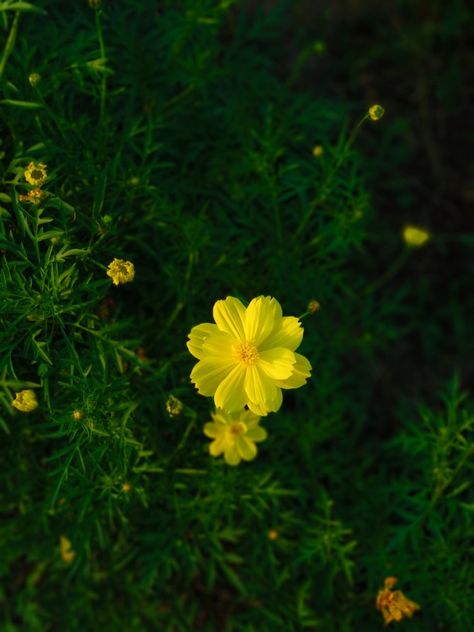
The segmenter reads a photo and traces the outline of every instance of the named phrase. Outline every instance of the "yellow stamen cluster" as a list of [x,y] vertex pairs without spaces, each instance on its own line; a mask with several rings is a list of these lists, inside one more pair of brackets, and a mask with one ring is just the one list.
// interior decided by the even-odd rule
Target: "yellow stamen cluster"
[[421,609],[420,606],[413,601],[405,597],[403,593],[399,590],[392,590],[398,580],[394,577],[387,577],[384,582],[384,588],[378,591],[376,602],[376,608],[381,611],[386,625],[394,621],[400,621],[405,618],[411,618],[416,611]]
[[12,402],[12,406],[18,410],[22,412],[30,412],[38,407],[38,403],[35,392],[31,389],[27,389],[21,391],[17,393],[15,398]]
[[405,227],[402,234],[405,242],[407,246],[414,247],[418,247],[422,246],[429,240],[431,236],[429,232],[420,228],[410,225]]
[[107,274],[113,281],[114,285],[124,284],[130,282],[134,279],[135,273],[134,265],[132,262],[114,258],[112,262],[108,265]]

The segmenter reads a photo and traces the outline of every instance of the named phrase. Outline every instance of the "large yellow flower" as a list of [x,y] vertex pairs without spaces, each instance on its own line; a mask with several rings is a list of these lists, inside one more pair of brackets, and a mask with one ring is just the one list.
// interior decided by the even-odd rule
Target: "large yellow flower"
[[191,371],[191,380],[196,386],[199,393],[205,396],[213,396],[216,407],[228,412],[235,412],[247,406],[257,415],[266,415],[279,409],[282,403],[282,390],[301,387],[310,375],[311,365],[305,357],[295,352],[302,340],[303,332],[300,321],[294,317],[283,317],[281,307],[277,300],[270,297],[260,296],[252,300],[246,309],[237,298],[231,297],[216,302],[213,309],[214,323],[203,323],[192,328],[187,345],[189,350],[199,361]]
[[266,439],[267,433],[265,429],[259,426],[260,417],[249,410],[243,410],[232,413],[226,413],[218,408],[212,415],[213,421],[205,424],[204,429],[205,435],[214,439],[209,446],[209,453],[214,457],[224,454],[225,461],[230,465],[238,465],[242,459],[248,461],[254,459],[257,454],[256,442],[260,442]]

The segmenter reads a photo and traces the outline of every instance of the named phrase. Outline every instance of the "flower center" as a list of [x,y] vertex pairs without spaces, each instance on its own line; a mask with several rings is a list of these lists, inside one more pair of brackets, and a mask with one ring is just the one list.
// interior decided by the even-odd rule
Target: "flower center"
[[35,169],[31,172],[31,176],[34,180],[38,180],[42,179],[43,175],[44,174],[40,171]]
[[246,432],[246,425],[242,422],[235,422],[230,426],[229,430],[230,434],[236,437],[237,436]]
[[237,360],[247,366],[254,365],[258,357],[258,353],[256,345],[252,342],[245,341],[238,344],[235,350],[235,356]]

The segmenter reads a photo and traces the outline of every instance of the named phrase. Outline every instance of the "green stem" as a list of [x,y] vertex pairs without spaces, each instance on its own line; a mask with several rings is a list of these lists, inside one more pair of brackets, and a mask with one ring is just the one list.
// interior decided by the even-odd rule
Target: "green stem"
[[[107,91],[107,78],[106,73],[102,70],[100,89],[100,125],[102,126],[104,122],[105,114],[106,101]],[[96,9],[95,17],[96,19],[96,28],[100,51],[101,58],[104,60],[106,59],[106,53],[101,22],[100,21],[99,13],[99,9]]]
[[363,297],[369,294],[382,287],[389,281],[399,272],[406,262],[410,256],[410,252],[408,248],[403,250],[399,256],[393,262],[383,275],[382,275],[371,284],[366,289],[362,294]]
[[7,61],[14,47],[15,42],[17,33],[19,20],[20,16],[20,12],[16,12],[13,21],[3,52],[0,62],[0,79],[2,78]]

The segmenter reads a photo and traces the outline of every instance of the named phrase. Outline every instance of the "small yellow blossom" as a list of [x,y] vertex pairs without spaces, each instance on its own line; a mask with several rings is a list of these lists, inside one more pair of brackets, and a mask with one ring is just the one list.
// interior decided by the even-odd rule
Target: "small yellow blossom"
[[180,416],[182,412],[184,407],[183,403],[177,398],[170,394],[166,402],[166,411],[170,417],[175,417]]
[[38,407],[38,403],[35,392],[29,389],[25,389],[15,394],[16,396],[11,405],[21,412],[30,412]]
[[213,421],[205,424],[203,433],[208,437],[214,439],[209,446],[209,453],[216,457],[224,453],[224,459],[230,465],[238,465],[242,459],[248,461],[254,459],[257,454],[256,442],[260,442],[266,439],[267,433],[265,429],[259,426],[260,417],[249,410],[242,410],[232,413],[225,413],[222,409],[218,409],[211,414]]
[[240,411],[246,406],[256,414],[262,416],[280,409],[282,402],[282,389],[294,389],[304,385],[311,373],[311,365],[305,357],[295,352],[302,340],[303,332],[299,319],[295,317],[283,317],[281,306],[275,298],[260,296],[251,301],[247,308],[236,298],[230,297],[216,302],[213,309],[215,323],[203,323],[192,328],[187,345],[191,354],[199,360],[192,370],[191,379],[201,395],[214,397],[215,406],[229,413]]
[[319,302],[315,300],[310,300],[307,306],[307,311],[311,314],[313,314],[320,310],[320,304]]
[[39,73],[31,73],[28,78],[29,82],[32,87],[36,87],[40,82],[41,81],[41,77]]
[[122,490],[124,493],[128,493],[132,490],[132,486],[130,483],[126,482],[122,485]]
[[279,535],[278,531],[274,530],[276,529],[272,529],[268,531],[267,536],[269,540],[274,541],[278,539]]
[[72,412],[72,416],[75,421],[81,421],[82,417],[83,419],[83,414],[81,410],[80,410],[77,409]]
[[317,157],[321,157],[324,153],[324,149],[321,145],[317,145],[312,149],[313,156]]
[[30,162],[26,169],[25,168],[24,177],[28,183],[37,187],[41,187],[47,179],[47,166],[43,163],[38,163]]
[[405,597],[403,593],[399,590],[392,590],[398,580],[394,577],[387,577],[384,582],[384,588],[378,591],[376,602],[376,608],[381,611],[386,625],[393,621],[400,621],[404,618],[411,618],[416,610],[421,610],[420,606],[413,601]]
[[382,118],[384,114],[385,111],[383,107],[377,104],[375,104],[370,107],[368,111],[368,115],[371,120],[376,121]]
[[70,564],[74,560],[76,556],[76,552],[72,549],[72,545],[69,539],[62,535],[60,537],[60,542],[59,546],[61,558],[66,564]]
[[134,279],[135,273],[134,265],[132,262],[114,258],[112,262],[108,265],[107,275],[112,278],[114,284],[117,285],[126,283],[130,282]]
[[429,232],[420,228],[413,226],[406,226],[403,230],[403,238],[405,242],[408,246],[414,247],[418,247],[422,246],[429,240],[431,236]]
[[19,197],[20,201],[25,201],[37,205],[41,202],[42,197],[44,196],[44,192],[39,188],[31,189],[26,195],[20,195]]

